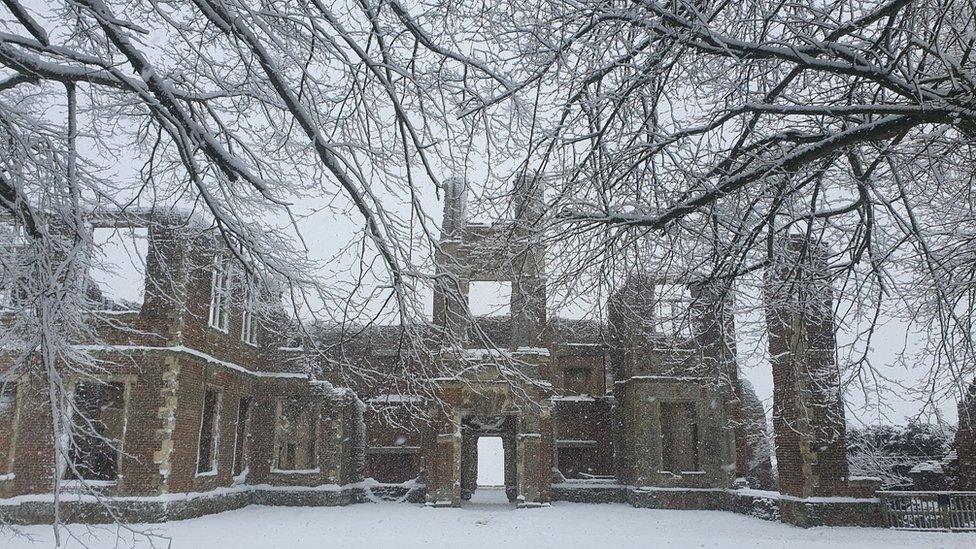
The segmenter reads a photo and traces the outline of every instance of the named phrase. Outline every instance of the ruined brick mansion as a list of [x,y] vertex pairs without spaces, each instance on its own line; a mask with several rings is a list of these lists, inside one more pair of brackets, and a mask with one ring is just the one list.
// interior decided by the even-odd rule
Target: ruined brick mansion
[[[101,361],[98,375],[66,378],[75,414],[86,416],[91,428],[76,430],[67,454],[56,461],[44,380],[10,370],[14,358],[0,354],[0,511],[9,521],[50,521],[54,475],[60,476],[66,517],[90,521],[110,520],[110,513],[145,521],[181,518],[258,503],[284,505],[342,505],[378,498],[400,498],[435,506],[460,506],[476,488],[478,437],[502,437],[508,499],[520,507],[544,506],[553,500],[626,502],[641,507],[720,509],[764,515],[799,524],[873,524],[879,521],[873,480],[851,478],[845,456],[845,422],[836,362],[830,283],[821,277],[816,253],[801,254],[800,242],[784,245],[780,265],[767,273],[765,295],[774,381],[773,437],[767,437],[763,406],[738,374],[728,293],[701,281],[669,279],[664,273],[634,273],[608,301],[606,322],[547,318],[545,248],[530,229],[541,213],[541,189],[517,188],[510,220],[481,225],[466,221],[464,185],[453,183],[448,189],[439,248],[430,345],[406,350],[400,326],[363,327],[330,358],[308,352],[313,342],[323,345],[342,335],[327,326],[305,339],[282,336],[285,315],[255,307],[253,292],[206,229],[175,215],[125,220],[148,230],[144,302],[136,309],[117,308],[96,315],[98,342],[77,342]],[[495,280],[512,284],[509,315],[470,322],[466,303],[471,283]],[[402,390],[394,383],[336,376],[333,357],[366,371],[422,371],[434,382],[424,394]],[[690,313],[670,320],[666,312],[689,306]],[[775,440],[776,475],[766,440]],[[98,497],[80,486],[79,478],[98,489]]]

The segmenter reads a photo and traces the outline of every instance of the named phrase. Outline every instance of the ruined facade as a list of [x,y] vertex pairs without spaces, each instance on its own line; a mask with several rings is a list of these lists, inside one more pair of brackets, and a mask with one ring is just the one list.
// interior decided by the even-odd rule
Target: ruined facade
[[[208,510],[208,498],[196,499],[194,493],[229,498],[227,505],[242,505],[256,498],[299,497],[300,491],[279,495],[251,487],[344,485],[361,480],[362,406],[351,391],[308,377],[301,352],[259,324],[249,330],[244,277],[229,268],[230,258],[215,245],[211,231],[180,218],[151,220],[129,218],[128,225],[147,227],[146,292],[140,309],[100,311],[95,317],[98,345],[78,343],[100,360],[98,374],[82,376],[65,371],[63,381],[70,400],[65,412],[75,418],[68,459],[56,463],[46,379],[12,370],[13,356],[0,354],[0,386],[0,498],[34,502],[32,508],[17,507],[7,514],[12,521],[46,521],[52,515],[48,503],[56,475],[60,476],[67,519],[107,520],[106,511],[83,506],[95,497],[87,492],[93,486],[106,501],[127,500],[130,507],[115,510],[149,520],[167,516],[191,516]],[[294,401],[305,411],[301,429],[287,424],[287,414]],[[342,493],[315,493],[322,502],[341,502]]]
[[[738,374],[729,293],[715,283],[671,278],[655,273],[633,273],[609,300],[607,322],[546,318],[546,250],[533,228],[543,212],[541,181],[523,178],[514,191],[510,219],[482,225],[466,221],[464,183],[453,181],[447,187],[442,238],[437,249],[433,320],[424,349],[406,351],[401,327],[372,326],[342,346],[343,359],[375,370],[419,368],[437,374],[427,395],[364,380],[340,387],[328,361],[266,327],[284,323],[273,311],[249,312],[249,286],[206,230],[176,219],[149,224],[146,295],[140,309],[100,315],[99,346],[89,348],[112,365],[102,376],[71,379],[74,400],[97,416],[97,430],[115,446],[77,435],[67,469],[54,464],[50,433],[50,406],[41,395],[45,381],[6,370],[0,401],[0,499],[0,509],[17,521],[45,520],[55,469],[69,487],[80,477],[94,482],[124,512],[144,520],[184,517],[258,502],[272,504],[346,504],[380,496],[407,499],[435,506],[460,506],[477,488],[477,441],[482,437],[502,438],[507,497],[519,507],[543,507],[553,500],[620,501],[647,507],[726,509],[808,524],[875,523],[880,517],[870,483],[850,479],[843,453],[844,427],[827,279],[789,276],[791,266],[817,264],[787,245],[781,270],[770,270],[766,295],[775,383],[774,432],[780,492],[776,490],[762,405]],[[511,292],[508,315],[469,322],[469,291],[474,282],[508,282]],[[73,504],[81,521],[106,518],[82,496]],[[315,336],[325,343],[337,336],[324,326]]]

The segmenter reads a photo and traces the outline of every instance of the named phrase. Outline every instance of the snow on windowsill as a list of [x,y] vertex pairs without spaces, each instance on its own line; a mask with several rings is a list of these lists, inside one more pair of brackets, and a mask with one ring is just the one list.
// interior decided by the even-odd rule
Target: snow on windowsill
[[515,352],[517,354],[532,354],[544,356],[550,356],[549,349],[544,347],[518,347]]
[[706,379],[702,377],[682,376],[648,375],[635,375],[622,380],[615,381],[616,384],[625,384],[632,380],[656,380],[678,382],[698,382]]
[[291,470],[272,468],[269,472],[276,474],[296,475],[301,474],[317,474],[321,473],[320,468],[308,469],[295,469]]
[[217,470],[216,468],[212,469],[214,470],[202,472],[197,472],[194,477],[212,477],[217,475]]
[[247,466],[239,475],[232,477],[232,483],[234,486],[241,485],[245,484],[249,473],[249,469]]
[[554,402],[595,402],[596,398],[592,396],[586,395],[577,395],[573,396],[553,396],[550,400]]
[[0,482],[6,481],[10,481],[15,479],[15,473],[12,472],[0,475]]
[[368,403],[375,404],[387,404],[410,403],[421,403],[425,402],[425,398],[421,396],[417,395],[387,394],[381,394],[367,400]]

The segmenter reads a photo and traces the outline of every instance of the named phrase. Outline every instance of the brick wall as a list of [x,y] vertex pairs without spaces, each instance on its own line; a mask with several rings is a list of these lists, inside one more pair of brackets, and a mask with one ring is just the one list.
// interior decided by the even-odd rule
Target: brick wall
[[835,356],[836,345],[834,331],[831,283],[821,249],[800,239],[789,239],[781,243],[776,262],[766,273],[766,304],[770,354],[772,358],[774,387],[773,419],[780,492],[801,497],[844,494],[848,492],[848,465],[846,456],[844,408],[840,393],[839,371]]
[[959,404],[959,424],[956,434],[954,444],[958,459],[959,475],[957,490],[976,490],[976,380],[969,387],[966,395]]

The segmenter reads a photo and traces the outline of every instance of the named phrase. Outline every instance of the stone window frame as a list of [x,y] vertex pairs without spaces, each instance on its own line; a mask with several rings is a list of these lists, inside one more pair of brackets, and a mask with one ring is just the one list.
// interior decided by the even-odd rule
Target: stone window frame
[[[699,475],[705,473],[702,460],[703,456],[703,447],[704,441],[701,435],[701,431],[703,416],[699,400],[688,398],[672,398],[659,400],[657,407],[658,433],[661,441],[659,447],[660,451],[658,472],[681,476],[686,474],[691,475]],[[664,414],[663,411],[664,405],[669,405],[681,404],[689,404],[693,410],[696,430],[697,434],[694,446],[695,450],[695,458],[697,469],[689,470],[672,471],[665,469],[665,450],[663,442],[665,430]]]
[[[203,398],[201,404],[201,411],[198,430],[195,475],[195,477],[204,477],[217,476],[219,469],[220,422],[222,409],[223,393],[222,388],[214,385],[206,384],[204,388]],[[201,446],[205,413],[206,409],[206,393],[212,391],[216,394],[215,401],[215,409],[213,414],[212,433],[210,448],[211,459],[210,460],[211,466],[210,470],[200,471],[201,457]]]
[[[562,387],[566,390],[583,393],[592,390],[595,378],[595,369],[591,366],[568,366],[561,369],[562,377]],[[582,379],[569,376],[570,372],[577,373],[586,372],[586,377]],[[586,387],[587,391],[579,391],[581,385]]]
[[11,430],[11,437],[9,441],[8,452],[6,456],[0,456],[0,459],[4,469],[0,469],[0,482],[14,479],[14,473],[13,469],[15,460],[18,437],[18,428],[20,420],[22,400],[20,393],[21,389],[20,379],[16,377],[0,378],[0,397],[9,393],[13,397],[11,422],[10,426]]
[[[271,468],[270,472],[276,474],[316,474],[322,472],[319,463],[319,459],[322,453],[319,447],[322,438],[321,427],[321,418],[322,408],[321,403],[312,395],[287,395],[276,398],[275,404],[274,429],[272,451]],[[313,433],[314,439],[311,444],[312,454],[311,461],[315,466],[310,468],[300,469],[282,469],[279,460],[278,447],[283,435],[283,427],[281,422],[284,403],[289,400],[304,400],[313,403],[312,419],[314,427]]]
[[[516,286],[513,280],[503,277],[472,277],[467,280],[467,289],[463,292],[466,306],[472,317],[481,318],[494,318],[512,315],[512,301]],[[474,288],[484,288],[488,290],[494,290],[492,297],[503,297],[507,292],[508,302],[492,303],[479,303],[478,307],[489,305],[497,307],[485,312],[476,313],[471,304],[472,293],[476,297],[485,297],[485,293]]]
[[[66,462],[67,458],[63,456],[59,458],[58,468],[60,469],[59,476],[63,482],[71,484],[82,484],[88,486],[116,486],[119,480],[123,478],[123,461],[121,457],[125,455],[125,442],[128,432],[128,424],[132,403],[131,393],[132,387],[136,382],[136,376],[128,374],[118,374],[116,375],[86,376],[76,375],[69,378],[66,385],[68,398],[73,400],[79,382],[92,383],[121,383],[123,387],[123,418],[121,434],[116,448],[119,458],[116,465],[117,471],[116,479],[108,481],[64,478],[69,469]],[[64,413],[72,414],[73,410],[69,407]],[[70,444],[70,439],[65,439],[66,443]],[[69,421],[73,421],[73,417],[68,417]],[[65,433],[65,438],[69,434]]]
[[[233,450],[231,473],[234,477],[236,482],[245,482],[249,469],[249,457],[248,455],[251,419],[253,415],[255,401],[253,395],[241,395],[238,399],[238,407],[235,425],[235,434]],[[241,424],[241,411],[242,405],[246,400],[247,406],[243,427]],[[240,458],[244,465],[238,472],[238,447],[240,443]],[[241,439],[243,434],[243,442]]]
[[257,280],[253,277],[249,276],[243,285],[242,314],[241,341],[248,345],[258,347],[258,322],[256,312],[258,302],[259,290],[257,284]]
[[[665,335],[672,337],[680,337],[687,338],[693,335],[690,314],[691,306],[693,302],[689,285],[678,282],[659,282],[654,285],[654,304],[655,326],[656,330]],[[677,314],[676,309],[681,309]]]
[[[16,267],[11,268],[7,266],[0,273],[11,278],[0,287],[0,311],[6,312],[15,311],[20,308],[25,300],[24,296],[18,294],[18,290],[24,290],[11,283],[16,280],[18,273]],[[0,237],[5,243],[6,248],[0,248],[0,253],[16,255],[16,251],[23,246],[26,238],[25,228],[21,224],[14,222],[0,223]]]
[[229,332],[230,301],[232,281],[232,269],[229,259],[217,255],[214,260],[211,270],[211,282],[208,327],[225,333]]
[[[381,460],[385,458],[377,458],[377,456],[383,456],[387,459],[408,459],[415,462],[419,474],[421,466],[421,446],[408,446],[404,445],[398,446],[369,446],[365,449],[364,456],[364,469],[369,468],[369,464],[374,464],[377,459]],[[409,481],[409,478],[399,482]],[[374,470],[369,472],[375,473]],[[396,456],[391,458],[388,456]]]

